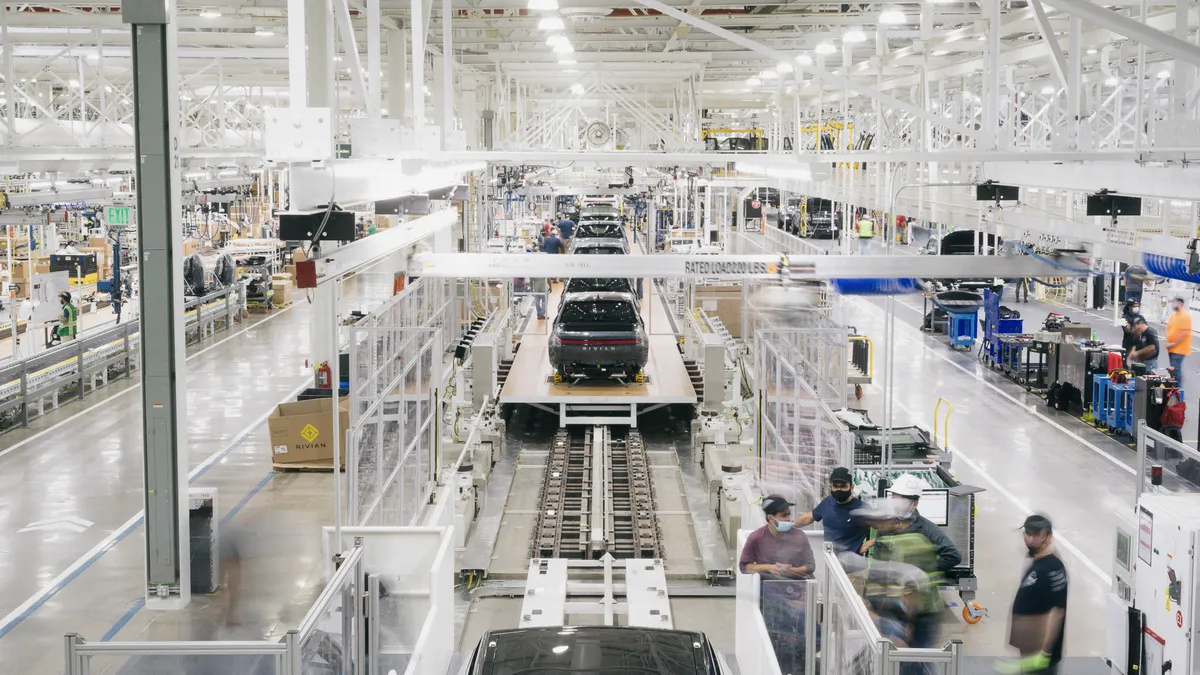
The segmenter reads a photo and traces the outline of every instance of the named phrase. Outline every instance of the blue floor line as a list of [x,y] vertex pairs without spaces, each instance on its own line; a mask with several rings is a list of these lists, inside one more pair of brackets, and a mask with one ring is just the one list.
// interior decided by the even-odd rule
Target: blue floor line
[[101,638],[100,642],[107,642],[114,638],[119,631],[123,629],[128,622],[145,606],[145,597],[139,597],[132,605],[117,621]]
[[[219,525],[225,525],[255,496],[278,474],[272,470],[248,493],[233,507],[219,523]],[[102,642],[110,641],[145,606],[145,599],[142,597],[137,599],[130,608],[104,635],[101,639]]]

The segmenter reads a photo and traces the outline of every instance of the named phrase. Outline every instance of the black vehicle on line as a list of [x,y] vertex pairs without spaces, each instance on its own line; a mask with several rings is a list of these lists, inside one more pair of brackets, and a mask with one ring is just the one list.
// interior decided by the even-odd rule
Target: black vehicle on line
[[628,245],[623,238],[577,236],[571,242],[569,253],[588,255],[625,255],[629,253]]
[[618,239],[623,238],[621,222],[619,220],[611,219],[582,219],[578,224],[576,228],[574,238],[603,238]]
[[733,671],[701,632],[620,626],[568,626],[501,630],[485,633],[459,673],[466,675],[647,675],[727,675]]
[[549,360],[554,369],[554,381],[576,381],[589,378],[611,378],[620,381],[642,381],[644,368],[649,358],[649,342],[635,297],[626,292],[605,291],[565,294],[554,322],[548,345]]

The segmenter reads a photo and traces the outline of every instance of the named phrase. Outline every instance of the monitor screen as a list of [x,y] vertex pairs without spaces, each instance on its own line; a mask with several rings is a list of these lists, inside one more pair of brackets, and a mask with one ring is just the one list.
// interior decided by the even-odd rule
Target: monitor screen
[[948,512],[949,506],[948,491],[944,489],[924,490],[916,508],[920,514],[935,524],[941,526],[946,526],[948,522]]
[[1118,530],[1116,545],[1116,560],[1121,567],[1128,571],[1130,567],[1131,534]]

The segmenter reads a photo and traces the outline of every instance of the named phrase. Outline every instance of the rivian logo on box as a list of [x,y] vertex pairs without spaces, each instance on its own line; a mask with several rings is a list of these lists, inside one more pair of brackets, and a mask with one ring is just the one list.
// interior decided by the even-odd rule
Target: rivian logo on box
[[311,444],[319,435],[319,431],[313,424],[308,424],[301,430],[300,435]]

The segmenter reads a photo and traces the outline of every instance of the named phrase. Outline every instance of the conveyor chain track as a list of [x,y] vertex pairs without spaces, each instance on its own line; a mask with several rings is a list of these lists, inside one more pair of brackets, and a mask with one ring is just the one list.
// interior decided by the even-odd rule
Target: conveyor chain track
[[[547,454],[539,498],[539,510],[530,547],[530,556],[536,558],[596,559],[608,552],[617,558],[662,558],[661,534],[655,513],[655,498],[649,465],[640,433],[632,429],[622,438],[613,438],[609,427],[590,427],[558,430]],[[604,443],[601,468],[595,465],[596,457],[593,444],[599,434]],[[603,524],[603,541],[594,540],[593,523]],[[602,480],[601,499],[595,500],[593,486],[596,480]]]

